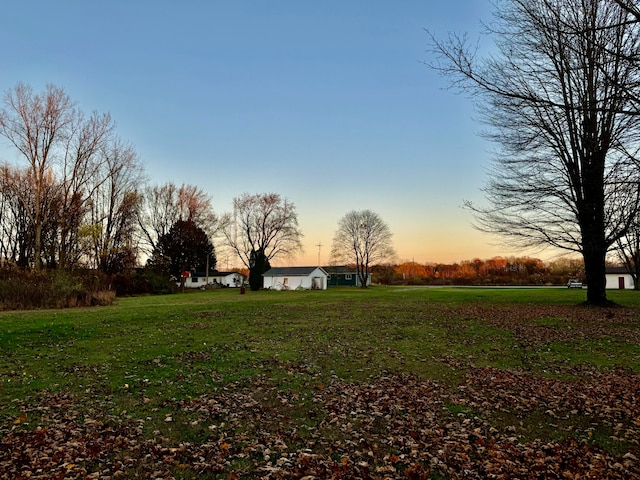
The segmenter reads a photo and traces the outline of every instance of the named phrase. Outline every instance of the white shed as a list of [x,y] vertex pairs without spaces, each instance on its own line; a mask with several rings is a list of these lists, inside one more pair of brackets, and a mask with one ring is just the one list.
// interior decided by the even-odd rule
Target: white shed
[[327,274],[325,270],[320,267],[274,267],[263,274],[264,284],[264,289],[283,290],[294,290],[298,289],[311,290],[325,290],[327,287]]
[[634,281],[631,275],[625,267],[608,267],[606,270],[606,289],[634,289]]

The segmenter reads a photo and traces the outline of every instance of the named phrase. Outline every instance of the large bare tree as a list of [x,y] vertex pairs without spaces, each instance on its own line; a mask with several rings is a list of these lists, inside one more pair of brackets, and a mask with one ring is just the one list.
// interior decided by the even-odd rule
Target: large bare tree
[[360,280],[360,284],[363,288],[367,287],[370,270],[372,266],[392,259],[395,254],[393,247],[391,230],[378,214],[370,210],[350,211],[340,220],[332,242],[331,254],[332,262],[343,262],[355,265]]
[[33,211],[34,205],[34,198],[33,183],[30,176],[30,170],[17,168],[6,163],[0,169],[0,254],[2,258],[23,268],[27,268],[33,262],[33,232],[32,223],[28,212]]
[[[221,220],[222,232],[228,245],[238,256],[246,267],[250,270],[250,278],[258,278],[264,273],[263,269],[273,258],[293,256],[302,250],[302,233],[298,226],[296,209],[293,203],[275,193],[256,194],[252,195],[246,193],[233,200],[234,212],[225,214]],[[252,289],[261,288],[256,284],[252,284]]]
[[0,112],[0,135],[4,136],[19,152],[27,160],[34,189],[33,210],[27,210],[34,232],[34,269],[41,268],[42,251],[42,236],[43,226],[48,220],[52,211],[47,200],[52,196],[47,196],[45,190],[56,160],[57,148],[64,142],[75,113],[75,105],[63,89],[50,84],[42,94],[36,94],[30,86],[19,82],[14,88],[9,90],[4,98],[4,107]]
[[110,175],[109,169],[104,167],[107,157],[104,152],[114,137],[113,132],[115,125],[109,114],[99,114],[95,112],[87,118],[78,110],[69,126],[69,133],[66,137],[60,168],[61,212],[59,219],[58,248],[59,266],[63,268],[72,268],[80,258],[79,239],[79,231],[89,210],[91,200]]
[[213,209],[211,196],[195,185],[183,184],[179,187],[170,181],[164,184],[147,186],[142,194],[142,200],[143,204],[140,210],[138,220],[147,254],[156,249],[158,240],[167,234],[172,226],[178,221],[193,222],[200,228],[205,231],[212,240],[218,231],[218,218]]
[[477,213],[477,228],[504,236],[513,246],[536,247],[551,246],[583,254],[587,284],[587,304],[606,305],[605,260],[608,250],[627,230],[638,213],[640,202],[638,192],[639,172],[637,159],[640,142],[640,117],[636,108],[640,92],[640,74],[636,60],[640,51],[640,27],[632,11],[613,0],[500,0],[496,2],[495,21],[486,28],[496,43],[495,53],[482,59],[468,44],[465,36],[452,35],[445,41],[430,37],[441,61],[431,65],[451,78],[453,85],[472,95],[488,128],[486,134],[498,147],[485,191],[489,206],[468,205]]
[[101,152],[103,159],[103,173],[95,178],[100,184],[90,190],[94,191],[90,205],[90,219],[88,223],[91,227],[92,252],[94,265],[108,273],[115,273],[134,266],[137,255],[137,244],[134,233],[137,226],[138,211],[140,204],[139,185],[144,181],[144,173],[134,147],[115,136],[104,147]]

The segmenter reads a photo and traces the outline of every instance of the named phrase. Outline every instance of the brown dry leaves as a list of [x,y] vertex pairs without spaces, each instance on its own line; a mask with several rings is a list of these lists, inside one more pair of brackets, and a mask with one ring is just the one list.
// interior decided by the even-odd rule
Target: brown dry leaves
[[[459,479],[508,478],[614,479],[640,478],[640,376],[622,369],[610,371],[563,366],[563,380],[538,376],[526,371],[475,367],[470,360],[446,356],[439,359],[461,376],[457,386],[400,374],[385,374],[361,383],[348,383],[335,377],[323,382],[304,365],[287,365],[288,375],[307,385],[307,390],[290,388],[265,374],[246,382],[234,382],[199,398],[167,399],[156,409],[158,419],[134,418],[97,404],[87,409],[88,399],[59,394],[44,394],[40,400],[0,423],[0,479],[38,479],[195,478],[209,474],[209,478],[320,479],[423,479],[435,477]],[[613,335],[634,344],[639,343],[633,317],[624,309],[601,310],[570,307],[499,307],[466,306],[455,309],[456,316],[512,331],[515,339],[530,348],[560,341],[602,338]],[[211,360],[208,353],[187,352],[175,358],[187,363]],[[184,437],[162,431],[164,425],[189,433]],[[554,327],[554,318],[563,318],[562,328]],[[158,429],[151,435],[149,423]],[[153,401],[143,396],[141,402]]]
[[[515,338],[531,345],[537,345],[560,341],[568,341],[603,338],[609,336],[624,338],[629,342],[636,344],[640,343],[640,330],[636,327],[637,323],[634,310],[622,308],[613,308],[605,309],[593,307],[529,305],[525,307],[516,305],[493,306],[477,305],[467,305],[453,310],[460,318],[483,322],[496,327],[513,331]],[[561,319],[561,328],[545,325],[535,324],[541,319]]]
[[[52,478],[174,478],[182,472],[220,474],[220,478],[336,478],[428,478],[435,473],[450,478],[631,478],[640,476],[639,447],[640,412],[638,408],[640,377],[622,372],[595,375],[590,379],[570,383],[488,368],[470,370],[464,382],[453,391],[432,381],[405,376],[380,377],[367,383],[353,384],[335,380],[327,386],[318,385],[305,401],[299,394],[279,390],[265,378],[257,378],[253,384],[200,398],[169,402],[176,415],[189,414],[192,425],[200,425],[208,431],[206,441],[174,443],[161,435],[151,440],[142,436],[143,421],[80,417],[76,398],[56,394],[42,399],[38,406],[26,408],[26,414],[43,414],[42,425],[28,431],[22,422],[10,425],[0,443],[0,479]],[[587,428],[559,440],[525,439],[517,420],[536,412],[551,424],[575,417],[588,417]],[[607,428],[627,450],[615,456],[589,442],[589,432],[596,428]],[[304,404],[310,415],[303,425],[292,420],[293,410]],[[494,414],[513,413],[514,425],[494,421]]]

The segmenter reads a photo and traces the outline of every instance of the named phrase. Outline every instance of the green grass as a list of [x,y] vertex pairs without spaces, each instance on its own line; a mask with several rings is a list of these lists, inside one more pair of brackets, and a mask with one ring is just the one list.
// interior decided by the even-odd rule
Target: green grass
[[[238,290],[229,289],[173,295],[118,299],[111,307],[0,313],[0,419],[6,431],[25,405],[36,405],[42,393],[72,393],[82,407],[81,416],[125,415],[132,419],[144,419],[144,435],[151,437],[159,433],[175,441],[202,442],[212,433],[197,422],[197,415],[175,409],[175,404],[204,396],[253,388],[257,383],[269,385],[260,401],[274,412],[286,404],[289,421],[299,424],[301,432],[324,413],[312,400],[313,394],[335,381],[362,382],[385,375],[404,374],[432,380],[453,390],[463,381],[469,369],[487,367],[524,371],[536,377],[574,379],[576,369],[603,371],[622,367],[631,373],[640,374],[640,292],[614,291],[608,296],[621,305],[610,317],[590,321],[594,329],[584,327],[580,312],[591,318],[595,310],[576,306],[584,300],[584,292],[557,288],[437,288],[377,287],[364,290],[345,288],[325,291],[249,292],[241,296]],[[577,317],[564,318],[562,311],[508,320],[513,313],[547,306],[577,308]],[[529,438],[545,420],[536,414],[521,427]],[[470,414],[474,409],[451,401],[445,408],[451,415]],[[538,330],[559,336],[536,341]],[[533,337],[523,337],[515,327],[529,328]],[[564,334],[572,329],[580,334],[573,338]],[[29,422],[31,429],[38,425],[37,417]],[[496,415],[498,423],[512,420]],[[165,422],[167,415],[173,415],[173,422]]]
[[[501,367],[518,366],[521,362],[521,351],[515,347],[512,333],[479,320],[461,319],[454,307],[473,305],[575,305],[584,297],[582,292],[565,289],[417,288],[336,289],[323,292],[250,292],[240,296],[235,289],[177,295],[119,299],[114,306],[86,309],[0,313],[0,372],[0,412],[8,415],[14,400],[24,400],[42,389],[82,391],[88,385],[126,397],[130,392],[123,385],[135,385],[146,380],[151,384],[165,380],[174,381],[166,395],[201,394],[213,385],[250,377],[264,371],[284,377],[291,366],[326,380],[334,375],[346,380],[361,380],[385,371],[396,371],[445,380],[456,375],[434,358],[448,355],[481,365]],[[547,345],[537,353],[545,361],[577,364],[590,363],[607,369],[619,364],[639,372],[638,346],[613,336],[604,339],[559,342]],[[612,292],[609,296],[622,305],[637,309],[640,297],[636,292]],[[204,381],[181,386],[175,379],[184,376],[202,375],[203,371],[216,372]],[[539,318],[530,324],[562,328],[563,318]]]

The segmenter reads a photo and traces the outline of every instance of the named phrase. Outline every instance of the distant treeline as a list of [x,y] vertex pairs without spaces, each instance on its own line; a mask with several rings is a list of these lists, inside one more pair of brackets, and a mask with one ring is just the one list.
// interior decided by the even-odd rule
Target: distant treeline
[[395,265],[376,266],[371,279],[375,283],[389,285],[545,285],[565,285],[569,278],[584,279],[584,265],[581,259],[562,258],[546,263],[540,259],[527,257],[497,257],[487,259],[479,259],[467,260],[452,264],[436,263],[430,263],[422,264],[410,261]]

